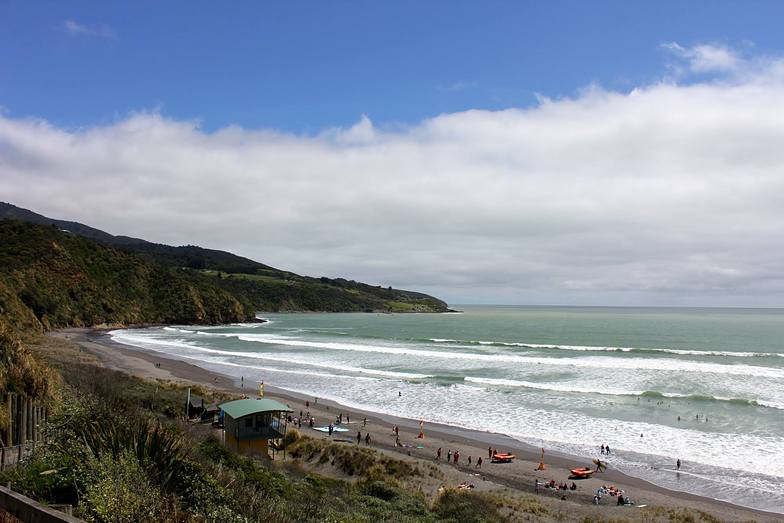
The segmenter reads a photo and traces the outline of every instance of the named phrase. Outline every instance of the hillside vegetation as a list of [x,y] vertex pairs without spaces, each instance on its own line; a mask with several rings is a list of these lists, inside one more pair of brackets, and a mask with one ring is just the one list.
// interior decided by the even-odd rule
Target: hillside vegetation
[[192,271],[186,271],[151,263],[133,254],[117,250],[60,230],[54,227],[4,220],[0,224],[0,319],[18,332],[39,332],[53,328],[73,326],[91,326],[104,324],[177,323],[209,324],[241,321],[254,317],[252,308],[247,308],[229,292],[221,288],[211,279]]
[[[76,222],[53,219],[0,201],[0,218],[17,220],[42,225],[49,225],[127,253],[132,253],[146,262],[179,270],[186,269],[212,277],[212,282],[231,294],[242,304],[245,310],[278,311],[371,312],[444,312],[449,310],[446,303],[426,294],[372,285],[340,278],[313,278],[278,269],[228,252],[190,245],[177,247],[149,242],[142,239],[125,236],[115,236],[95,228]],[[191,278],[204,284],[204,280],[191,274]]]

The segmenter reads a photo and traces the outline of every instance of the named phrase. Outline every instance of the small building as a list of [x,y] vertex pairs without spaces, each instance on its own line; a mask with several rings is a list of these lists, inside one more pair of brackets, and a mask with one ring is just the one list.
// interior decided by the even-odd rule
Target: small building
[[204,398],[194,395],[190,395],[186,402],[186,415],[187,419],[200,418],[205,409],[205,403]]
[[205,407],[205,408],[201,415],[201,422],[207,422],[214,423],[217,419],[220,412],[220,408],[218,403],[212,403]]
[[220,408],[223,413],[224,433],[224,443],[230,448],[239,451],[268,456],[269,440],[282,439],[286,432],[285,413],[292,412],[286,405],[271,399],[240,399],[221,404]]

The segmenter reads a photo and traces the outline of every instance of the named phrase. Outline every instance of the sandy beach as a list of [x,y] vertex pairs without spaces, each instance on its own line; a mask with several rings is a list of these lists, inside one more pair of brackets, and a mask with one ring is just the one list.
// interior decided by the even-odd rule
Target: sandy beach
[[[268,383],[265,389],[267,395],[288,404],[296,416],[309,411],[316,420],[316,427],[327,425],[339,414],[349,418],[348,432],[336,433],[333,437],[356,438],[358,430],[363,436],[369,432],[372,439],[371,446],[382,451],[435,463],[445,475],[442,483],[452,487],[465,480],[482,490],[514,490],[534,494],[535,482],[573,483],[569,478],[569,469],[592,465],[588,459],[548,452],[545,456],[546,470],[535,470],[540,460],[539,450],[504,435],[430,423],[425,425],[425,439],[416,438],[419,432],[419,420],[388,416],[347,407],[328,400],[307,397]],[[687,508],[706,512],[722,520],[737,521],[784,521],[783,515],[746,508],[725,502],[667,489],[613,470],[606,470],[589,479],[575,481],[578,490],[560,491],[540,487],[538,494],[544,502],[559,505],[561,511],[574,520],[588,518],[622,518],[632,520],[644,520],[641,505],[671,509]],[[237,394],[246,393],[251,396],[257,393],[257,383],[243,384],[230,377],[201,368],[188,362],[166,357],[158,353],[119,344],[111,340],[106,331],[86,329],[68,329],[51,333],[48,339],[60,350],[83,351],[95,357],[101,365],[144,378],[198,384],[204,387]],[[593,496],[602,485],[615,485],[634,501],[635,506],[616,506],[616,497],[604,496],[598,506],[593,504]],[[492,464],[488,459],[488,448],[515,454],[518,458],[507,464]],[[460,450],[459,465],[444,463],[449,450]],[[303,426],[301,431],[310,437],[324,438],[329,436]],[[403,447],[395,447],[394,426],[399,427],[399,437]],[[441,462],[435,461],[437,448],[443,449]],[[475,467],[479,456],[485,460],[480,468]],[[470,455],[473,465],[467,464]]]

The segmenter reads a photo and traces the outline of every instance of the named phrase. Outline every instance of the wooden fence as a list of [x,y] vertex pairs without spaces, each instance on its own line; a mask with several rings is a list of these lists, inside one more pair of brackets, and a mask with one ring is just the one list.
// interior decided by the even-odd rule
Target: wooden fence
[[6,395],[6,405],[9,418],[6,446],[11,447],[25,443],[42,441],[44,437],[44,430],[48,415],[47,409],[30,398],[17,394],[11,393]]

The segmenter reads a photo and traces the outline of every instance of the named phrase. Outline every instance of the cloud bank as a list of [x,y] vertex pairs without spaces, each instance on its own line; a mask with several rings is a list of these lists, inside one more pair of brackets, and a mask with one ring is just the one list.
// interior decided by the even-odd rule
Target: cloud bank
[[352,128],[326,130],[313,137],[231,127],[207,134],[195,122],[171,120],[156,113],[138,113],[111,125],[75,130],[58,128],[44,121],[0,116],[0,199],[55,217],[82,221],[105,230],[173,244],[193,243],[224,249],[303,274],[337,276],[433,292],[453,302],[597,304],[784,305],[784,110],[784,65],[773,59],[749,73],[720,57],[710,62],[732,74],[708,82],[656,83],[622,93],[591,86],[572,99],[541,99],[536,107],[495,111],[477,110],[441,115],[404,129],[377,127],[365,116]]

